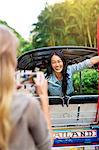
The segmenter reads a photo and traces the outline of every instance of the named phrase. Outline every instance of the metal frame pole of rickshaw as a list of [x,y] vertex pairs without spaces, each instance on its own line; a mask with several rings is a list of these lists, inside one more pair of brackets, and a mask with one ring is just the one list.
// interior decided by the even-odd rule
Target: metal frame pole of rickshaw
[[[98,100],[97,109],[96,118],[96,122],[97,120],[99,125],[99,80],[98,83]],[[98,16],[97,29],[97,43],[98,55],[99,57],[99,18]],[[98,81],[99,79],[99,63],[98,65]]]
[[81,79],[82,74],[80,70],[79,74],[80,80],[80,84],[79,93],[82,94],[82,77]]

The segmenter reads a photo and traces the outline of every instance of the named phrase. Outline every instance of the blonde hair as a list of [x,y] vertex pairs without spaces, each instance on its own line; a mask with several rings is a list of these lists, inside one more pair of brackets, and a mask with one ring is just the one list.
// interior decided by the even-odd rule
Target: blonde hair
[[11,105],[13,93],[14,88],[15,84],[15,70],[17,63],[16,57],[16,53],[17,45],[18,41],[15,35],[6,27],[2,25],[0,25],[0,150],[7,150],[8,148],[8,144],[10,136],[11,128],[12,128],[11,126],[10,115]]

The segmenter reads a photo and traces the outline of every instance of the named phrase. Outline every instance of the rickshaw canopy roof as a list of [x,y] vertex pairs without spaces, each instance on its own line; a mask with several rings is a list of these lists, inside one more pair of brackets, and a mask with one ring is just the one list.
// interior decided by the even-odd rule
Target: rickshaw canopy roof
[[43,68],[43,69],[47,67],[48,60],[49,56],[50,55],[52,51],[62,51],[66,59],[68,59],[68,61],[70,64],[77,63],[84,60],[88,58],[90,58],[98,54],[97,48],[86,47],[80,46],[55,46],[53,47],[45,47],[31,50],[25,53],[18,58],[18,64],[17,68],[20,70],[34,70],[35,67]]

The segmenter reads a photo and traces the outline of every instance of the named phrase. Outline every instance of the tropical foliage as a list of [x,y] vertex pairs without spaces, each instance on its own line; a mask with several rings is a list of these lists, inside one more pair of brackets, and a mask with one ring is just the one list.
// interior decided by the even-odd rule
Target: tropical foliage
[[2,24],[6,26],[12,30],[16,35],[19,40],[20,45],[19,46],[18,50],[17,51],[17,56],[19,56],[26,51],[28,51],[33,48],[32,44],[24,39],[17,31],[8,25],[6,21],[4,21],[0,20],[0,24]]
[[86,69],[82,71],[81,74],[81,81],[80,78],[80,73],[79,72],[75,74],[74,73],[73,80],[75,90],[75,94],[81,93],[82,95],[82,93],[85,94],[96,94],[94,93],[99,94],[96,92],[98,92],[97,88],[98,90],[98,74],[97,70],[93,69]]
[[38,22],[34,24],[33,25],[33,29],[31,32],[32,38],[32,42],[35,48],[47,46],[64,45],[80,45],[92,47],[96,47],[96,34],[97,24],[97,20],[99,13],[99,1],[97,0],[65,0],[65,2],[59,3],[57,3],[53,5],[46,5],[45,9],[42,11],[38,18]]

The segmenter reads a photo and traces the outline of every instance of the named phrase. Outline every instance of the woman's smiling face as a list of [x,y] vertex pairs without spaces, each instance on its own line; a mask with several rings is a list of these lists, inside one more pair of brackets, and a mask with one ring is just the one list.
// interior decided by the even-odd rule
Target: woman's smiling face
[[62,72],[63,68],[63,62],[61,58],[57,55],[53,55],[51,59],[51,64],[52,68],[54,71],[54,72],[58,73]]

